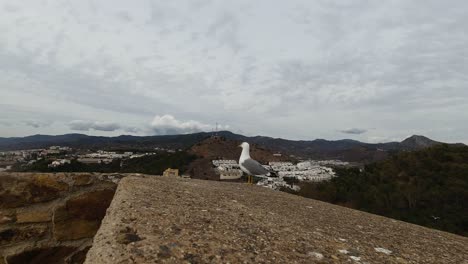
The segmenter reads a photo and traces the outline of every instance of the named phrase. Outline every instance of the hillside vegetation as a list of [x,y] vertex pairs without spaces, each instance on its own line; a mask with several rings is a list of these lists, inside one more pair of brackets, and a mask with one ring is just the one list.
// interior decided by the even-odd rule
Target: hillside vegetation
[[54,168],[49,168],[48,165],[53,161],[48,159],[41,160],[29,166],[23,166],[17,165],[13,167],[13,171],[22,172],[88,172],[111,173],[126,173],[124,172],[140,173],[156,175],[162,175],[163,171],[169,168],[178,168],[180,173],[184,173],[191,162],[196,159],[196,156],[185,151],[179,151],[175,153],[165,153],[126,160],[121,165],[121,161],[117,159],[108,164],[84,164],[74,159],[68,164]]
[[321,200],[421,225],[468,236],[468,147],[460,146],[439,145],[424,150],[399,153],[384,161],[365,166],[364,170],[355,169],[337,169],[338,176],[330,181],[318,184],[304,183],[298,195]]
[[158,175],[162,175],[163,171],[169,168],[178,168],[180,173],[184,173],[187,169],[188,165],[197,157],[184,151],[180,151],[173,154],[167,154],[152,156],[148,156],[127,160],[121,170],[121,172],[135,172],[147,174]]

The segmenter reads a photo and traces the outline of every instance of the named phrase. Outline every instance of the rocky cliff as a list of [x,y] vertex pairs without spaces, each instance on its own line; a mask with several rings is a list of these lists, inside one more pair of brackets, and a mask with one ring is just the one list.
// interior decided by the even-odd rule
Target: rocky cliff
[[0,173],[0,263],[82,263],[92,243],[92,239],[97,231],[114,194],[118,181],[126,175],[112,174],[66,173],[49,174],[27,173]]

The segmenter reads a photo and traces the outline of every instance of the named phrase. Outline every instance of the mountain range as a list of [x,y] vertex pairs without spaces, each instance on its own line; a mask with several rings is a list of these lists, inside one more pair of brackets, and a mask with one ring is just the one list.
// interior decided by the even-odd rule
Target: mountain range
[[[423,136],[417,135],[412,136],[400,142],[393,142],[372,144],[349,139],[337,140],[333,141],[321,139],[311,140],[291,140],[261,136],[250,137],[233,133],[229,131],[221,131],[216,133],[217,136],[228,140],[241,141],[252,143],[267,149],[289,155],[293,155],[299,158],[328,159],[337,159],[354,162],[370,162],[384,159],[392,152],[417,150],[443,143],[435,141]],[[68,146],[73,148],[86,149],[129,150],[141,150],[145,151],[152,150],[157,147],[161,148],[176,149],[186,149],[208,138],[213,136],[214,133],[204,132],[190,134],[151,136],[135,136],[125,135],[114,137],[90,136],[82,134],[69,134],[53,136],[45,135],[36,135],[24,137],[0,138],[0,151],[43,148],[55,145]]]

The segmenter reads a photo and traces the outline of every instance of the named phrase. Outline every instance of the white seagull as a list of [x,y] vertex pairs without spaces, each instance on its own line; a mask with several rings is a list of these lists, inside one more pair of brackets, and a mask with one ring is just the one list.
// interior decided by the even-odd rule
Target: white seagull
[[243,142],[239,147],[242,147],[242,150],[239,161],[239,165],[242,171],[246,173],[248,176],[248,183],[253,183],[253,181],[252,176],[263,177],[270,176],[271,172],[265,168],[258,162],[250,157],[249,150],[249,145],[247,142]]

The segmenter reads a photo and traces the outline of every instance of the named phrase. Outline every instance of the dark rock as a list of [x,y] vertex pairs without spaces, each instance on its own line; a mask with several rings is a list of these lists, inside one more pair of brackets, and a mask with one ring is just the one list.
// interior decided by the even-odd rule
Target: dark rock
[[175,225],[174,224],[171,228],[175,235],[176,233],[177,235],[181,233],[182,229]]
[[89,185],[93,183],[93,177],[89,174],[75,174],[71,176],[73,177],[72,178],[75,186],[82,186]]
[[190,253],[186,253],[185,255],[184,253],[184,260],[185,260],[190,263],[193,264],[201,263],[201,258],[198,256]]
[[48,228],[44,225],[34,225],[32,226],[25,226],[6,229],[0,231],[0,245],[4,245],[12,243],[16,243],[29,240],[30,238],[39,239],[45,237],[47,234]]
[[54,214],[54,231],[53,229],[54,237],[58,240],[72,240],[89,237],[93,237],[97,231],[114,194],[114,190],[104,189],[85,193],[77,197],[70,198],[65,205],[57,208]]
[[54,175],[41,174],[33,176],[27,178],[7,176],[2,175],[0,181],[0,208],[15,208],[29,204],[49,201],[60,197],[61,192],[67,191],[69,187],[65,182],[62,182],[61,178]]
[[128,227],[127,227],[124,229],[120,230],[120,231],[117,237],[117,242],[123,244],[128,244],[132,242],[136,242],[142,240],[142,238],[136,234],[136,231]]
[[132,242],[136,242],[142,240],[137,234],[134,234],[129,233],[125,234],[119,234],[117,238],[117,242],[121,243],[122,244],[128,244]]
[[33,177],[33,183],[37,186],[46,188],[58,191],[66,191],[69,189],[69,185],[63,181],[63,175],[59,176],[54,174],[40,174]]
[[30,210],[26,211],[18,212],[16,216],[16,222],[19,223],[32,223],[47,222],[51,220],[51,213],[48,209],[44,209],[40,210],[36,209],[37,210]]
[[92,238],[96,233],[100,225],[100,221],[92,221],[76,219],[69,219],[66,221],[57,222],[54,226],[53,235],[58,241],[73,240],[84,238]]
[[158,252],[157,256],[162,259],[166,259],[171,257],[172,253],[169,247],[165,246],[166,245],[163,245],[159,246],[159,254]]
[[114,194],[115,190],[109,189],[105,189],[89,192],[84,194],[70,199],[66,202],[66,208],[70,215],[81,219],[94,220],[101,220],[105,216],[106,210],[109,206]]
[[5,212],[0,212],[0,224],[4,224],[11,223],[16,221],[16,217],[14,213],[15,212],[11,212],[3,211]]
[[67,259],[67,264],[80,264],[84,263],[85,259],[86,259],[86,255],[90,248],[91,247],[87,247],[75,253]]
[[13,177],[9,176],[2,175],[0,179],[0,208],[13,208],[18,207],[24,205],[28,202],[28,183],[24,181],[20,181]]
[[7,263],[10,264],[26,264],[24,263],[33,264],[56,263],[65,263],[63,260],[77,249],[74,247],[70,247],[60,246],[58,247],[44,248],[36,249],[29,251],[23,252],[17,255],[11,256],[7,258]]

